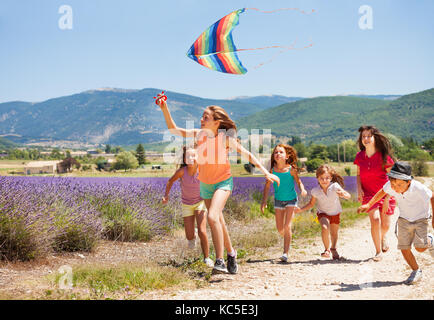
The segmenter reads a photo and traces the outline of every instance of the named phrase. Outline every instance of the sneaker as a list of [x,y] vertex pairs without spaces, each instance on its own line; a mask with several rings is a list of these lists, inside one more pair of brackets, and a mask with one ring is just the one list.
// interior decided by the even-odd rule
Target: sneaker
[[288,260],[288,256],[285,252],[280,258],[281,261],[286,263]]
[[227,268],[226,267],[223,259],[217,259],[214,265],[212,273],[215,274],[227,274],[228,272]]
[[196,238],[195,238],[191,240],[188,240],[188,249],[192,250],[195,249],[196,243]]
[[422,270],[420,269],[418,269],[413,271],[412,272],[408,278],[408,279],[404,281],[405,284],[410,285],[415,283],[422,279]]
[[213,268],[214,266],[214,262],[208,257],[206,259],[205,257],[203,261],[208,267]]
[[235,250],[235,254],[236,255],[232,256],[228,254],[227,257],[227,268],[230,274],[236,274],[238,270],[238,267],[236,259],[237,256],[237,252]]
[[434,259],[434,236],[432,234],[428,234],[428,238],[432,239],[431,240],[431,243],[429,249],[428,249],[430,253],[431,257],[433,257]]

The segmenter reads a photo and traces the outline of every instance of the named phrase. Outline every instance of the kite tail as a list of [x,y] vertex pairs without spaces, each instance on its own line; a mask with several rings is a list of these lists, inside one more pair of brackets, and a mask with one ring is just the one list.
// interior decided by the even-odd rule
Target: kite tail
[[263,13],[274,13],[280,11],[284,11],[291,10],[298,11],[303,14],[310,14],[314,12],[316,11],[313,8],[311,12],[306,12],[303,10],[298,9],[300,8],[282,8],[270,11],[264,11],[257,8],[245,8],[245,10],[254,10]]

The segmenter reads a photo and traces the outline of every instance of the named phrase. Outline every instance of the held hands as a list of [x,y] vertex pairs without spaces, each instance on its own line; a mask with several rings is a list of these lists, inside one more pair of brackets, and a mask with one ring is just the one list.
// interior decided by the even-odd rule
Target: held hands
[[359,213],[364,212],[367,212],[368,211],[370,207],[369,204],[365,204],[361,206],[357,209],[358,214]]
[[162,203],[165,204],[168,202],[169,198],[169,196],[163,196],[162,199]]
[[303,188],[301,191],[301,196],[306,197],[307,195],[307,191]]
[[293,210],[294,214],[298,214],[298,213],[302,212],[301,208],[300,208],[297,206],[294,207],[294,212]]
[[267,204],[266,203],[262,203],[260,209],[262,214],[264,214],[265,208],[267,208]]
[[269,173],[267,173],[265,177],[266,177],[267,180],[271,182],[276,182],[280,187],[280,181],[279,177],[276,176],[276,175]]

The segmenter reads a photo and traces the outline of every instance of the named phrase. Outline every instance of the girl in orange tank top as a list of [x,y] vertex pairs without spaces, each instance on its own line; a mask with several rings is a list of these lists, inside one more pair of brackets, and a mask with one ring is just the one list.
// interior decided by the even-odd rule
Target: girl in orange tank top
[[[244,159],[248,159],[257,168],[262,171],[268,181],[280,183],[279,179],[276,175],[272,174],[247,150],[237,141],[236,126],[224,109],[218,106],[208,106],[203,112],[200,129],[186,129],[177,127],[171,116],[165,100],[157,98],[156,102],[162,110],[168,129],[172,134],[197,139],[198,147],[198,157],[200,188],[200,195],[205,201],[208,212],[208,222],[210,226],[213,242],[216,254],[216,261],[214,265],[213,273],[230,273],[234,274],[238,272],[238,266],[236,260],[236,250],[233,248],[225,222],[223,211],[225,204],[231,193],[233,185],[228,156],[229,149],[235,150],[242,155]],[[227,252],[227,269],[223,258],[224,248]]]

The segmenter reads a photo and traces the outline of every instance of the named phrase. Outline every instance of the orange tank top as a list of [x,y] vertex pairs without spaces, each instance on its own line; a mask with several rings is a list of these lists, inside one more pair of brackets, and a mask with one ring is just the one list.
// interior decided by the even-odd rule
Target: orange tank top
[[212,138],[208,137],[206,133],[201,135],[198,139],[197,146],[198,144],[198,160],[197,158],[199,172],[198,179],[202,182],[208,184],[215,184],[231,177],[231,169],[228,155],[229,151],[226,145],[226,135],[221,131],[216,137]]

